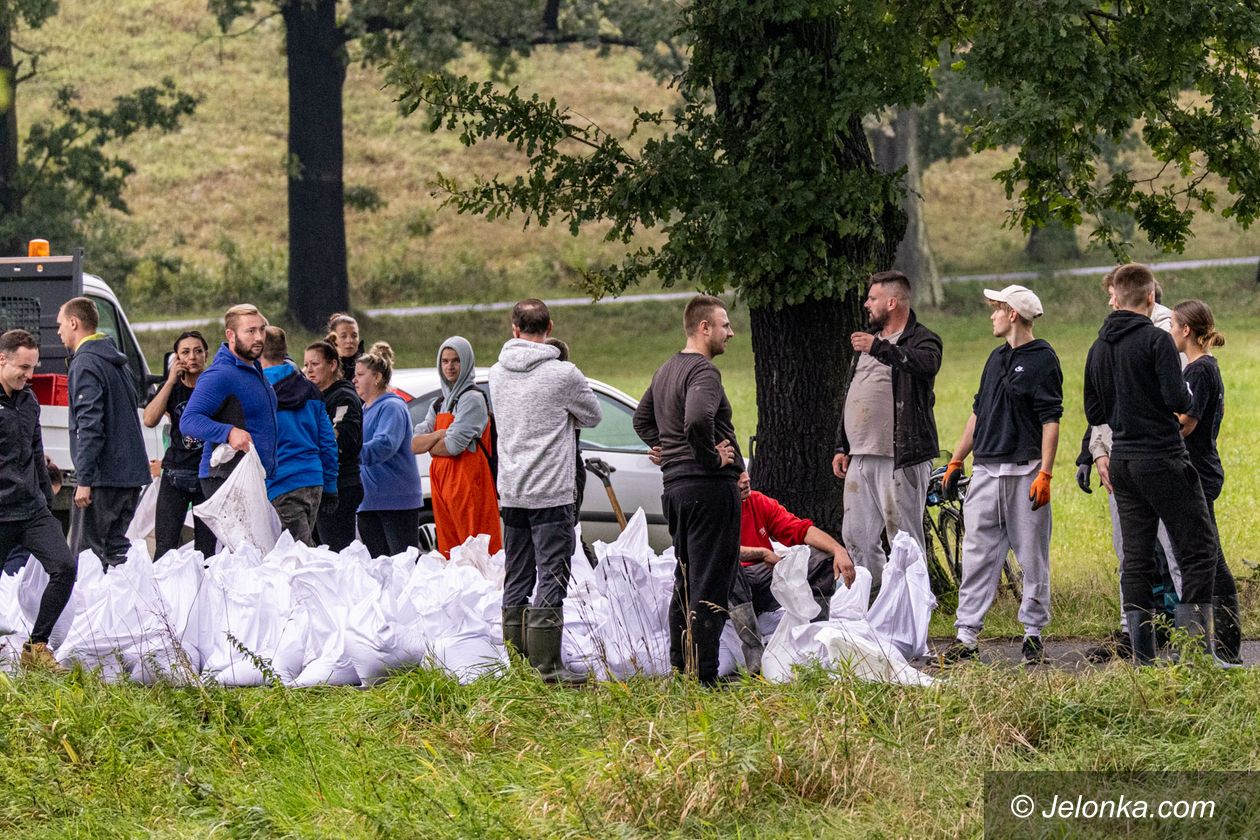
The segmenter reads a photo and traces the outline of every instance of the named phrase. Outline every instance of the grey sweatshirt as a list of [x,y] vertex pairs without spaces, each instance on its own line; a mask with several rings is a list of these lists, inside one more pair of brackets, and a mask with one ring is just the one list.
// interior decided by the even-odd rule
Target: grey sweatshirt
[[513,338],[504,344],[497,362],[489,372],[490,397],[498,433],[498,488],[501,507],[536,509],[573,504],[575,492],[576,429],[593,427],[602,420],[601,408],[584,375],[571,363],[558,361],[558,347]]

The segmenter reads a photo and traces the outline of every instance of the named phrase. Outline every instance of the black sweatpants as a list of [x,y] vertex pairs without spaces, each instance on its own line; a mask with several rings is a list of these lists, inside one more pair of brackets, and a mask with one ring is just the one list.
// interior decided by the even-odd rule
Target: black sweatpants
[[736,481],[724,478],[709,480],[674,481],[665,486],[662,500],[677,559],[674,591],[670,601],[669,619],[671,664],[677,671],[692,670],[702,683],[712,686],[717,680],[719,640],[726,618],[730,593],[739,565],[740,501]]
[[130,542],[126,537],[126,532],[135,513],[141,490],[136,487],[92,487],[91,503],[84,512],[82,545],[79,550],[85,547],[90,548],[101,561],[104,569],[119,565],[126,561]]
[[1213,531],[1216,537],[1217,554],[1216,556],[1213,597],[1223,597],[1236,596],[1237,592],[1236,582],[1229,568],[1224,555],[1215,514],[1215,499],[1210,497],[1207,501],[1209,515],[1212,521]]
[[1155,558],[1156,533],[1161,519],[1165,524],[1182,577],[1181,603],[1210,604],[1213,596],[1219,549],[1216,533],[1197,472],[1190,463],[1188,453],[1176,458],[1132,460],[1112,458],[1110,470],[1123,544],[1121,587],[1125,611],[1151,611],[1155,606],[1151,587],[1159,581]]
[[[738,569],[730,598],[731,605],[753,602],[755,614],[773,612],[781,608],[773,594],[771,588],[774,566],[763,561],[745,566],[741,564]],[[830,601],[835,592],[834,555],[812,547],[808,569],[808,580],[813,596],[822,609],[813,621],[826,621],[829,617]]]
[[535,608],[562,608],[571,570],[571,561],[575,548],[575,505],[563,505],[537,509],[506,507],[501,509],[504,527],[505,577],[503,604],[505,609],[530,605],[536,579],[538,592],[532,604]]
[[410,547],[418,547],[419,523],[419,508],[401,510],[359,511],[357,517],[358,529],[363,542],[373,558],[400,554]]
[[354,541],[356,533],[357,508],[363,501],[363,489],[361,484],[338,488],[338,503],[335,513],[325,514],[322,509],[317,516],[315,535],[315,544],[325,544],[333,551],[341,551]]
[[71,551],[58,521],[48,509],[44,508],[41,512],[25,520],[0,522],[0,557],[7,558],[16,546],[22,546],[41,564],[50,578],[43,593],[30,639],[32,643],[47,643],[52,630],[70,598],[77,575],[77,559]]
[[[181,536],[189,507],[206,500],[195,472],[184,472],[168,470],[163,472],[159,486],[155,520],[155,560],[182,545]],[[212,531],[202,520],[194,515],[194,546],[207,560],[215,553],[217,541]]]

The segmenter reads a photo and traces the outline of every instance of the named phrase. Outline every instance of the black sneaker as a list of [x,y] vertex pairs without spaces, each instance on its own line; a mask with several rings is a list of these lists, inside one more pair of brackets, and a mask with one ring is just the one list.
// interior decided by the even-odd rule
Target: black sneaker
[[978,646],[966,644],[960,640],[957,639],[949,645],[941,655],[941,660],[946,665],[956,664],[965,661],[974,660],[978,659],[979,655]]
[[1043,642],[1040,636],[1025,636],[1022,647],[1022,654],[1025,664],[1041,664],[1045,661],[1044,646]]
[[1108,639],[1098,645],[1088,649],[1085,653],[1085,658],[1092,663],[1103,663],[1115,660],[1127,661],[1132,659],[1132,647],[1129,634],[1122,630],[1115,630]]

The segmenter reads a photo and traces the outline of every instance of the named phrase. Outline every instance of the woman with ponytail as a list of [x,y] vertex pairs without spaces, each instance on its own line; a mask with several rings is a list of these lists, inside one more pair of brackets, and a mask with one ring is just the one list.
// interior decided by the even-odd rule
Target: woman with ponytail
[[360,453],[360,472],[363,490],[363,500],[358,509],[358,530],[363,542],[373,557],[397,555],[413,545],[418,547],[419,513],[422,502],[420,479],[411,449],[412,425],[404,400],[388,388],[395,360],[390,344],[378,342],[356,360],[354,382],[356,390],[364,402],[363,441]]
[[326,342],[336,348],[342,368],[342,374],[346,381],[352,381],[354,377],[356,361],[364,351],[364,346],[360,336],[359,325],[355,318],[345,313],[335,313],[328,319]]
[[1223,488],[1224,474],[1216,443],[1224,412],[1224,386],[1217,361],[1210,351],[1225,344],[1225,338],[1216,330],[1213,314],[1209,306],[1201,300],[1188,300],[1175,305],[1171,318],[1171,334],[1177,348],[1188,361],[1182,373],[1192,394],[1192,405],[1189,411],[1178,416],[1182,426],[1182,435],[1192,464],[1198,472],[1217,539],[1217,559],[1213,598],[1213,618],[1215,626],[1215,655],[1224,662],[1240,664],[1241,635],[1236,585],[1224,557],[1215,516],[1215,502]]

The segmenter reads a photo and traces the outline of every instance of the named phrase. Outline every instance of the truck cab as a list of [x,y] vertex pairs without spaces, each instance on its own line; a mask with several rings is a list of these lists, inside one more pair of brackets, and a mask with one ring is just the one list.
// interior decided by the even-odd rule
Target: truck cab
[[[57,334],[57,315],[62,304],[74,297],[86,296],[96,304],[100,317],[99,330],[113,340],[118,349],[126,355],[140,407],[147,402],[155,381],[121,304],[109,285],[99,277],[82,272],[82,251],[70,255],[0,258],[0,332],[15,328],[25,329],[35,335],[40,344],[40,363],[37,373],[44,380],[34,386],[41,405],[41,423],[45,452],[63,472],[64,484],[52,507],[62,520],[70,508],[75,486],[74,471],[69,452],[69,393],[61,378],[68,375],[67,363],[69,354]],[[166,422],[153,429],[142,428],[149,459],[160,458],[166,447],[168,432]]]

